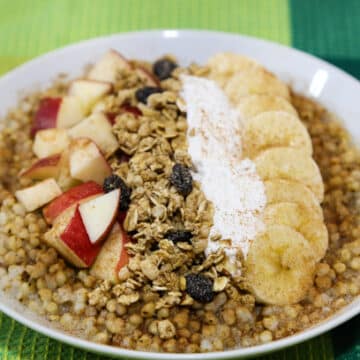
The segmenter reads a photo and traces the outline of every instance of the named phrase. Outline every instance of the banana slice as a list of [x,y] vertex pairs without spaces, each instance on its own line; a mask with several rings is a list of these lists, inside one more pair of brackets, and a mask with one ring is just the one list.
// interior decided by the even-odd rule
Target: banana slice
[[275,179],[273,180],[269,180],[264,182],[267,204],[270,204],[284,202],[293,202],[309,208],[316,213],[316,218],[323,218],[323,214],[322,209],[318,201],[312,191],[308,190],[310,189],[298,182],[279,179]]
[[209,73],[209,77],[217,82],[224,90],[234,104],[238,103],[242,96],[254,94],[267,94],[280,96],[290,100],[289,88],[283,83],[273,74],[268,71],[261,65],[255,61],[244,56],[231,53],[220,53],[215,55],[208,60]]
[[318,220],[314,220],[303,224],[299,230],[307,240],[308,240],[314,251],[314,256],[316,261],[320,261],[325,255],[328,248],[329,240],[328,231],[326,226],[323,221]]
[[273,74],[262,68],[254,68],[244,71],[235,73],[229,78],[224,87],[224,91],[232,103],[236,106],[241,100],[243,96],[255,94],[266,94],[283,97],[287,100],[291,99],[288,87]]
[[306,154],[312,156],[312,145],[311,140],[306,128],[296,116],[280,111],[270,111],[258,115],[247,120],[243,121],[243,130],[242,134],[243,140],[243,155],[246,157],[253,158],[259,153],[268,148],[281,146],[301,149]]
[[258,173],[263,180],[283,179],[297,181],[307,186],[315,195],[320,202],[323,200],[324,190],[324,186],[318,166],[312,158],[304,153],[304,151],[288,147],[276,147],[274,148],[268,149],[258,155],[254,160]]
[[293,106],[286,100],[282,97],[264,94],[256,94],[243,97],[238,101],[237,108],[241,115],[242,119],[247,119],[265,112],[272,111],[283,111],[295,116],[298,116],[297,112]]
[[220,86],[224,86],[225,84],[234,73],[251,70],[251,69],[256,68],[262,69],[262,67],[259,63],[245,56],[232,53],[218,53],[210,58],[208,61],[208,66],[210,70],[209,77],[214,80],[217,81]]
[[321,260],[324,256],[328,247],[328,234],[326,226],[324,225],[322,217],[310,208],[304,206],[296,203],[286,202],[271,204],[266,206],[264,213],[264,222],[268,225],[285,225],[291,227],[303,235],[312,247],[314,256],[316,261]]
[[268,227],[266,232],[258,236],[251,245],[247,256],[246,263],[245,278],[250,289],[259,301],[269,304],[278,305],[284,305],[296,303],[304,298],[313,281],[313,275],[315,267],[315,261],[312,253],[312,249],[302,235],[290,227],[282,225],[274,225]]

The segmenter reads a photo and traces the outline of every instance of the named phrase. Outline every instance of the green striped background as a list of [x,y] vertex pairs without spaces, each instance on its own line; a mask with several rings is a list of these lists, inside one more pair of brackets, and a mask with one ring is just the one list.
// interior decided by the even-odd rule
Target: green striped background
[[[360,0],[179,0],[0,0],[0,74],[38,55],[63,45],[96,36],[112,33],[148,29],[169,28],[192,28],[217,30],[235,32],[268,39],[308,51],[329,61],[360,78]],[[61,344],[26,328],[0,313],[0,360],[31,359],[65,360],[72,359],[100,359],[101,357]],[[284,351],[272,354],[260,359],[297,359],[301,360],[334,359],[349,360],[360,359],[360,318],[358,317],[334,331]]]

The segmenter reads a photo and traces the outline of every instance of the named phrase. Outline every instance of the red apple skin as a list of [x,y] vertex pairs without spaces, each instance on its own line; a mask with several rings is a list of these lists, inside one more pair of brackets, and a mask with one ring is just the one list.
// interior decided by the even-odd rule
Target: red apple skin
[[140,109],[134,106],[128,105],[129,104],[124,104],[123,106],[122,104],[121,110],[125,111],[123,112],[127,112],[131,113],[137,117],[142,115],[142,113]]
[[49,98],[43,98],[40,102],[39,107],[34,117],[32,126],[31,131],[31,136],[35,135],[37,131],[50,128],[55,128],[56,126],[57,115],[61,106],[62,98],[53,98],[47,97]]
[[98,195],[103,193],[102,187],[94,181],[90,181],[72,188],[61,195],[55,199],[47,206],[43,210],[43,214],[46,220],[49,224],[53,223],[57,216],[58,216],[66,209],[82,200],[93,196]]
[[121,226],[122,226],[123,223],[126,217],[127,213],[127,211],[119,211],[118,217],[118,221]]
[[59,171],[59,165],[61,154],[56,154],[51,156],[41,159],[37,161],[29,168],[23,171],[19,175],[22,177],[33,179],[37,179],[42,180],[48,178],[57,178]]
[[118,113],[112,112],[108,112],[107,111],[106,116],[111,125],[114,125],[115,123],[115,118],[117,117]]
[[70,221],[68,225],[60,236],[61,240],[73,251],[78,258],[82,260],[87,267],[91,266],[101,249],[101,244],[93,244],[91,243],[80,215],[79,209],[77,205],[74,215]]
[[116,275],[120,270],[120,269],[127,265],[129,261],[129,256],[127,250],[125,246],[129,241],[130,243],[130,238],[124,229],[120,225],[121,229],[123,241],[123,244],[122,249],[119,260],[116,266]]

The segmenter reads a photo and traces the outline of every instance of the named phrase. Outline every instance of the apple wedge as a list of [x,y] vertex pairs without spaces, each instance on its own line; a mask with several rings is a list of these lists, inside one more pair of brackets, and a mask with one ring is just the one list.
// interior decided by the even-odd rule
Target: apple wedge
[[121,269],[129,263],[129,255],[125,246],[129,241],[130,243],[130,238],[126,232],[123,228],[121,224],[120,226],[120,229],[122,234],[123,246],[120,256],[116,264],[115,271],[117,275]]
[[103,193],[102,187],[93,181],[90,181],[83,184],[77,186],[65,192],[55,199],[48,205],[43,209],[43,214],[46,220],[49,224],[53,223],[58,216],[73,205],[81,203],[81,201],[86,201],[90,199]]
[[105,241],[102,247],[100,252],[97,257],[90,270],[91,275],[101,279],[110,281],[110,282],[114,283],[118,282],[118,274],[121,268],[127,265],[129,259],[127,251],[125,245],[128,240],[124,232],[119,224],[115,223],[108,237]]
[[32,137],[40,130],[51,128],[55,128],[57,121],[57,116],[62,102],[62,98],[44,98],[40,101],[38,109],[35,114],[32,125],[31,132]]
[[126,58],[121,55],[121,54],[114,50],[110,50],[94,65],[88,74],[88,79],[93,80],[109,82],[115,83],[118,73],[124,70],[131,70],[131,65]]
[[99,101],[94,104],[91,110],[91,112],[92,114],[100,112],[101,113],[106,113],[107,107],[107,105],[105,99],[100,99]]
[[53,247],[67,260],[76,267],[83,268],[89,267],[93,263],[101,248],[101,244],[92,244],[90,241],[84,225],[77,205],[73,205],[57,217],[52,228],[44,234],[44,239],[49,245]]
[[74,96],[66,96],[62,98],[45,98],[40,101],[39,107],[34,117],[30,135],[34,136],[40,130],[52,128],[68,128],[74,125],[80,121],[85,117],[85,111],[83,106],[81,100]]
[[62,102],[58,113],[56,127],[59,128],[69,128],[80,122],[86,115],[85,109],[81,101],[78,97],[72,96],[66,96],[62,98]]
[[150,72],[145,68],[141,66],[137,66],[137,67],[135,70],[136,74],[142,79],[147,86],[160,87],[160,83],[156,77]]
[[69,147],[62,152],[60,159],[59,168],[60,168],[58,178],[57,176],[57,181],[59,185],[63,192],[65,192],[72,188],[81,184],[81,181],[76,179],[72,178],[70,174],[69,157],[69,152],[70,154]]
[[74,140],[70,148],[69,159],[70,177],[83,181],[94,181],[100,184],[102,184],[105,178],[111,174],[111,168],[96,144],[91,140],[87,138],[79,138]]
[[73,81],[71,85],[69,90],[69,94],[76,97],[80,99],[86,112],[88,112],[94,104],[107,94],[111,92],[112,88],[112,83],[102,81],[81,79]]
[[60,170],[60,160],[61,154],[56,154],[51,156],[43,158],[35,162],[31,167],[20,172],[19,176],[36,180],[43,180],[49,178],[57,178]]
[[38,158],[42,158],[50,156],[55,154],[59,154],[65,150],[69,146],[70,140],[66,130],[62,129],[53,128],[49,129],[41,130],[36,133],[33,145],[33,152]]
[[105,194],[96,197],[88,201],[82,203],[79,207],[80,214],[90,240],[93,244],[102,241],[108,234],[116,220],[120,201],[120,189],[116,189]]
[[113,154],[118,148],[118,144],[117,140],[115,136],[112,132],[112,127],[107,118],[105,114],[99,113],[94,113],[69,130],[69,136],[75,139],[78,138],[88,138],[95,142],[100,149],[105,155],[106,158]]
[[37,209],[43,206],[61,194],[61,190],[56,181],[52,178],[42,181],[32,186],[15,192],[15,196],[19,201],[25,208],[29,212]]

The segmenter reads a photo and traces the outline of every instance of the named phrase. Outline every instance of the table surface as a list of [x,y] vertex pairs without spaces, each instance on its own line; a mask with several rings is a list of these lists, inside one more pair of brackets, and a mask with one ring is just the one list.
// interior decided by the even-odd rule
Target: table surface
[[[318,56],[342,68],[359,79],[360,75],[360,0],[354,0],[225,0],[31,0],[0,0],[0,74],[1,74],[36,56],[66,44],[101,35],[130,31],[152,29],[177,28],[207,29],[234,32],[263,38],[298,48]],[[97,359],[104,358],[57,342],[30,330],[4,315],[0,313],[0,360],[27,359]],[[261,358],[262,359],[340,359],[345,360],[360,359],[360,316],[335,330],[305,343]]]

